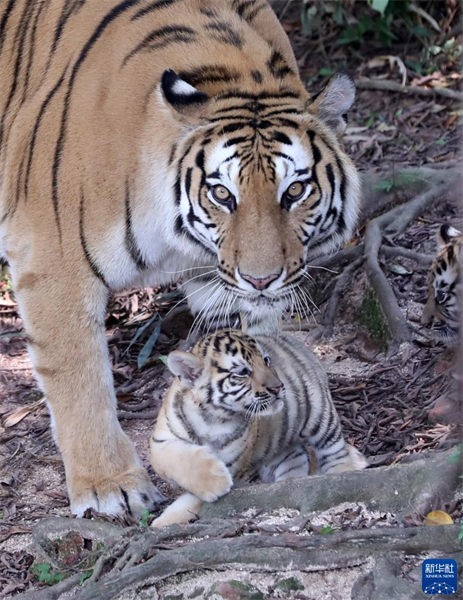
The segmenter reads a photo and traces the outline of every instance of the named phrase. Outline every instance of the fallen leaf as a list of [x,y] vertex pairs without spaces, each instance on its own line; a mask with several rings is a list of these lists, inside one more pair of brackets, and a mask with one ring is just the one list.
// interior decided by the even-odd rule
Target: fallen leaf
[[424,524],[428,526],[442,525],[446,525],[453,524],[454,522],[451,516],[447,513],[441,510],[436,510],[428,513],[425,519]]
[[404,63],[398,56],[390,55],[382,55],[374,58],[368,61],[367,66],[370,68],[384,67],[388,63],[390,71],[396,65],[401,75],[401,85],[405,86],[407,77],[407,69]]
[[30,413],[34,411],[41,406],[45,404],[44,398],[42,398],[27,406],[21,408],[12,413],[5,418],[3,424],[5,428],[11,427],[15,425],[21,421]]
[[404,267],[402,265],[396,264],[387,264],[386,267],[389,271],[395,274],[400,275],[412,275],[412,272],[408,270]]

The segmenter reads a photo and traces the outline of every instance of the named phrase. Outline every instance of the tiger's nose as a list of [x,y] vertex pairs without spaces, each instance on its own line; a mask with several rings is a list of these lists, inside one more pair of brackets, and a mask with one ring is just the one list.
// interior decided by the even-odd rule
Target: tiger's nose
[[267,390],[272,394],[276,396],[277,395],[281,392],[283,388],[283,386],[282,382],[271,387],[267,387]]
[[281,275],[281,270],[280,273],[276,273],[262,277],[255,277],[239,272],[240,276],[258,290],[262,290],[266,288],[275,280]]

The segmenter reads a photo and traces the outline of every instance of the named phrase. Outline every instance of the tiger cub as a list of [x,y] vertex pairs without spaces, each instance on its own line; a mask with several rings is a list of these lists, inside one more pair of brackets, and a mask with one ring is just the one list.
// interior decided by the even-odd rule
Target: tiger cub
[[268,482],[309,475],[309,459],[306,444],[313,446],[320,473],[332,473],[366,468],[366,457],[343,440],[340,421],[331,397],[325,372],[315,356],[302,344],[284,335],[277,338],[262,335],[251,337],[237,330],[222,330],[202,338],[189,352],[175,351],[168,356],[167,366],[176,377],[163,402],[150,443],[151,464],[159,475],[176,483],[187,491],[165,510],[151,525],[158,527],[190,520],[204,501],[212,502],[229,491],[234,480],[250,480],[256,477]]
[[442,341],[449,343],[455,342],[457,337],[459,324],[458,291],[460,280],[460,262],[462,257],[463,235],[460,231],[449,225],[442,225],[438,232],[438,253],[430,268],[428,276],[428,298],[422,314],[422,324],[428,325],[434,320],[433,328]]

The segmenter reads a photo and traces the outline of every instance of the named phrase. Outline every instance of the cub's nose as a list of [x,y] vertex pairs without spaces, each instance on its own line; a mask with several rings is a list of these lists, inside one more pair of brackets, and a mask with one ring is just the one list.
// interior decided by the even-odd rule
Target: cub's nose
[[281,272],[272,274],[262,277],[255,277],[239,272],[240,276],[258,290],[262,290],[267,288],[270,284],[280,276]]
[[271,387],[267,387],[267,390],[272,394],[276,396],[277,395],[281,392],[283,388],[283,384],[281,383],[274,385]]

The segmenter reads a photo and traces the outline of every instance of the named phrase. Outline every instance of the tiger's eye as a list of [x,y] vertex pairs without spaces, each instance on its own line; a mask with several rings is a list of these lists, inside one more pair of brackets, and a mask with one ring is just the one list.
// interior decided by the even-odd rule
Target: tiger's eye
[[241,367],[241,368],[234,372],[234,374],[238,377],[247,377],[247,376],[251,375],[251,370],[247,367]]
[[212,187],[211,192],[214,199],[219,202],[223,203],[228,201],[232,199],[232,195],[230,191],[224,186],[219,184]]
[[293,183],[287,188],[287,189],[285,193],[291,200],[297,200],[302,197],[306,189],[306,185],[303,182],[297,181]]

